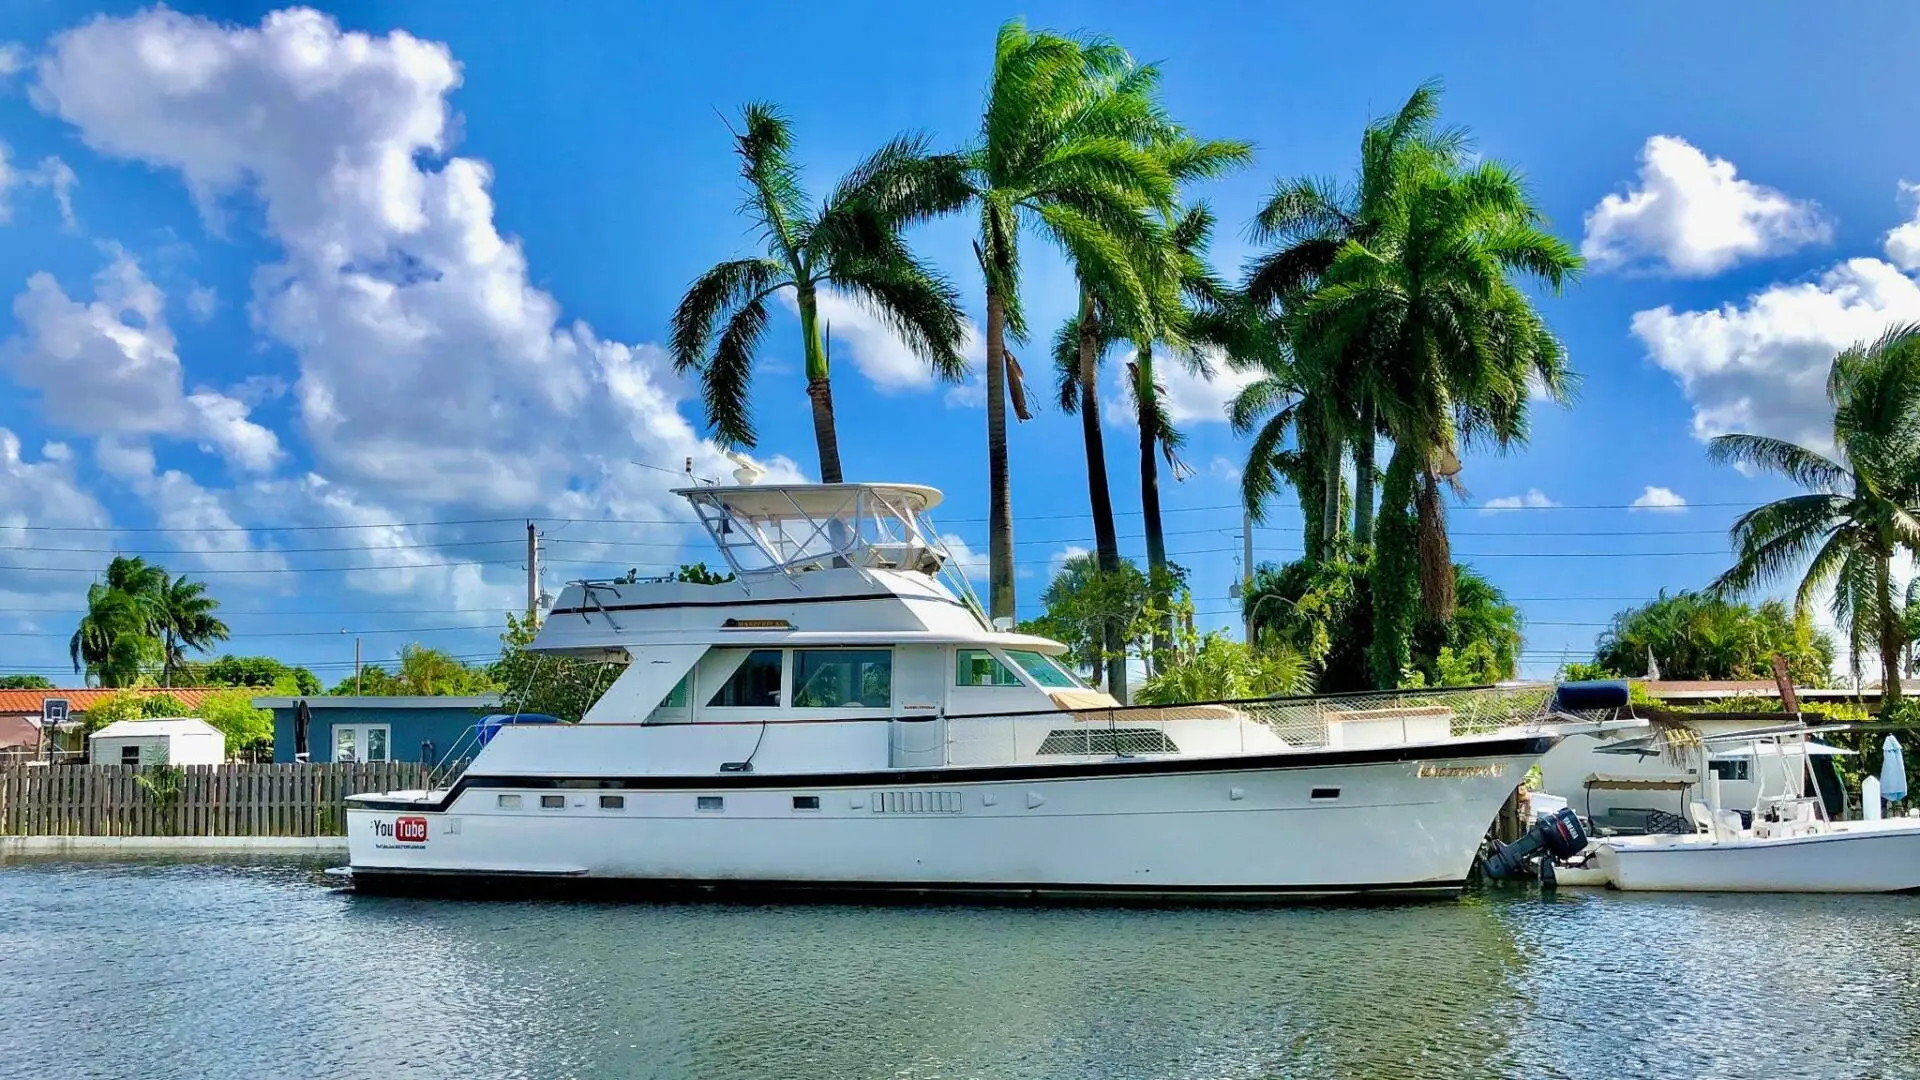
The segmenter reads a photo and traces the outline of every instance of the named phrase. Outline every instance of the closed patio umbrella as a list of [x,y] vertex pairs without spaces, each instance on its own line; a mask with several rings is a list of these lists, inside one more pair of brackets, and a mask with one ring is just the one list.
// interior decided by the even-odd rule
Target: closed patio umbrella
[[1904,799],[1907,793],[1907,779],[1901,743],[1892,735],[1888,735],[1883,744],[1883,766],[1880,774],[1881,796],[1890,801],[1898,801]]
[[296,761],[308,761],[309,751],[309,736],[311,721],[310,707],[304,698],[296,703],[295,714],[294,747]]

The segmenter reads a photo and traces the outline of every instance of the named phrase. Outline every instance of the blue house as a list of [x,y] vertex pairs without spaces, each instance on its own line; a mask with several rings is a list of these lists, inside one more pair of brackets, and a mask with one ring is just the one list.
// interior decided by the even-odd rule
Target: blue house
[[476,749],[475,726],[483,717],[498,710],[500,699],[495,695],[427,697],[405,696],[369,696],[261,697],[253,699],[253,706],[271,710],[274,717],[274,762],[287,763],[298,761],[297,705],[305,700],[312,716],[304,751],[311,762],[358,761],[436,762],[460,745],[469,757]]

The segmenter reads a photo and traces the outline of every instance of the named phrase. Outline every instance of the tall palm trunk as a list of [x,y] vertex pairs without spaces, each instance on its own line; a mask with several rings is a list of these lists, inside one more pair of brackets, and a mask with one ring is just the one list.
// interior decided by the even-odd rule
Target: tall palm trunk
[[171,675],[175,653],[175,638],[173,630],[169,629],[165,633],[163,648],[163,687],[171,688]]
[[1371,545],[1374,515],[1375,465],[1375,415],[1373,398],[1362,389],[1360,393],[1359,435],[1354,444],[1355,476],[1353,541],[1357,548]]
[[1326,458],[1322,463],[1324,474],[1323,502],[1321,514],[1325,551],[1330,555],[1338,538],[1342,521],[1340,498],[1344,484],[1343,470],[1344,456],[1340,440],[1330,425],[1324,425],[1322,436]]
[[1891,715],[1891,710],[1900,703],[1902,693],[1899,660],[1902,643],[1898,621],[1895,611],[1891,569],[1893,560],[1892,547],[1888,545],[1882,557],[1877,560],[1876,587],[1877,593],[1879,650],[1882,667],[1882,689],[1881,704],[1883,716]]
[[[1157,466],[1158,436],[1154,406],[1156,390],[1151,343],[1143,343],[1138,347],[1134,374],[1139,440],[1139,469],[1145,540],[1149,570],[1149,582],[1153,598],[1161,613],[1155,624],[1151,654],[1152,668],[1157,673],[1163,667],[1172,636],[1172,616],[1168,602],[1170,587],[1158,485]],[[1250,574],[1250,566],[1242,572]]]
[[1455,583],[1443,503],[1437,478],[1430,466],[1420,468],[1420,482],[1416,508],[1420,589],[1423,614],[1433,623],[1444,623],[1452,617],[1455,606]]
[[987,413],[990,493],[989,521],[990,589],[989,610],[991,618],[1014,618],[1016,607],[1006,418],[1007,388],[1004,300],[990,284],[987,295],[986,409]]
[[1421,455],[1396,443],[1382,485],[1376,548],[1370,583],[1373,634],[1369,649],[1369,664],[1376,689],[1395,689],[1411,659],[1410,647],[1417,604],[1416,595],[1419,577],[1417,528],[1413,507]]
[[[1117,538],[1105,459],[1097,390],[1099,347],[1097,319],[1091,292],[1083,287],[1080,306],[1078,351],[1080,406],[1091,509],[1094,524],[1097,564],[1102,574],[1113,574],[1120,568]],[[1125,704],[1128,692],[1126,672],[1124,628],[1110,617],[1103,628],[1104,649],[1108,657],[1108,688],[1113,697]]]
[[819,322],[816,295],[811,287],[803,287],[798,292],[797,301],[803,333],[808,395],[811,400],[813,422],[822,483],[841,483],[843,476],[838,446],[826,349]]

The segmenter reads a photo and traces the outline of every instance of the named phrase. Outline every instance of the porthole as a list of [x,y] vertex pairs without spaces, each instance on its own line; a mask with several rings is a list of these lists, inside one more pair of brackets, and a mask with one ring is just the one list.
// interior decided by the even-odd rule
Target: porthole
[[566,805],[566,796],[562,795],[541,795],[541,807],[544,809],[564,809]]
[[522,805],[522,796],[517,793],[502,793],[497,796],[497,807],[503,809],[520,809]]
[[624,795],[600,795],[599,800],[599,805],[602,810],[611,810],[616,811],[624,809]]
[[820,807],[820,800],[818,796],[807,795],[809,796],[792,796],[792,809],[796,811],[818,811]]
[[724,812],[724,798],[719,796],[698,796],[696,806],[697,812],[714,813]]
[[1342,789],[1335,787],[1318,787],[1311,790],[1311,799],[1317,801],[1325,801],[1338,800]]

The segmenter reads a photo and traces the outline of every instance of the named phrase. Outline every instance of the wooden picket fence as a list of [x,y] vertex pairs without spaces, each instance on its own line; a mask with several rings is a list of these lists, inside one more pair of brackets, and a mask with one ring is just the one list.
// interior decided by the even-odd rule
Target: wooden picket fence
[[[376,763],[182,765],[176,770],[146,770],[120,765],[0,766],[0,835],[135,836],[319,836],[344,834],[346,795],[423,787],[427,769],[418,763]],[[143,774],[154,784],[141,784]]]

